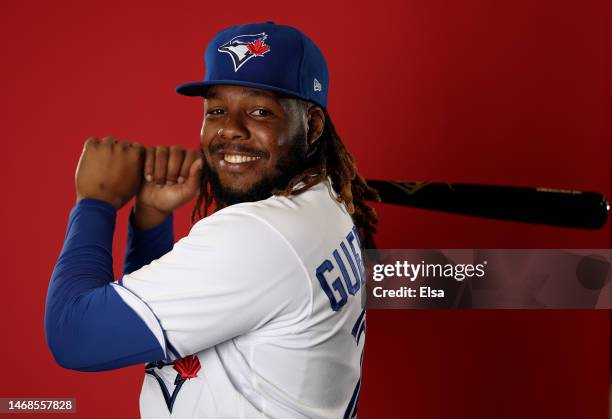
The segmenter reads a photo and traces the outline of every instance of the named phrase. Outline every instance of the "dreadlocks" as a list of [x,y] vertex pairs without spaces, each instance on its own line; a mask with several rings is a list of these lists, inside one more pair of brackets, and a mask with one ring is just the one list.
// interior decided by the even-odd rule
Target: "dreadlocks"
[[[375,248],[374,236],[378,219],[375,210],[366,203],[367,200],[380,202],[378,191],[368,186],[364,178],[358,173],[356,164],[337,133],[326,110],[324,110],[325,118],[325,124],[321,136],[308,153],[305,168],[302,172],[291,178],[285,188],[272,190],[274,195],[287,196],[300,194],[329,177],[332,181],[332,186],[337,195],[336,201],[344,204],[360,233],[363,248]],[[205,163],[202,170],[200,191],[191,218],[192,223],[208,215],[210,209],[213,202],[213,196],[211,188],[211,174],[209,166]]]

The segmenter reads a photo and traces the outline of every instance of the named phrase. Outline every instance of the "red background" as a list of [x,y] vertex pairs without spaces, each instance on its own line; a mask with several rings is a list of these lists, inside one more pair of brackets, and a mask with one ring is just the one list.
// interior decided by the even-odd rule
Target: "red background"
[[[68,212],[74,201],[73,173],[85,137],[111,135],[148,144],[179,144],[196,148],[202,113],[200,99],[176,96],[175,85],[202,78],[204,45],[220,29],[238,23],[271,20],[300,27],[321,47],[327,57],[331,73],[330,114],[365,176],[376,178],[486,183],[596,190],[611,196],[610,10],[608,1],[553,1],[425,0],[365,2],[159,2],[27,2],[5,0],[0,7],[2,114],[3,238],[2,242],[3,302],[0,306],[3,367],[0,396],[76,396],[80,417],[136,417],[143,367],[96,374],[66,371],[55,365],[44,342],[43,311],[48,280],[63,239]],[[371,311],[368,315],[367,342],[360,417],[463,418],[607,418],[609,324],[608,311]],[[395,248],[511,247],[610,248],[611,227],[593,232],[492,221],[380,205],[380,247]],[[121,259],[127,214],[121,211],[115,251],[117,268]],[[189,208],[177,213],[177,237],[187,233]]]

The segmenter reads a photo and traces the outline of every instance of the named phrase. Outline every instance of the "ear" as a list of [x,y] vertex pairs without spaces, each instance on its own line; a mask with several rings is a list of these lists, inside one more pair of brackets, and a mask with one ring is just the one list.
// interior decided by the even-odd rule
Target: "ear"
[[309,148],[312,148],[321,136],[324,128],[325,122],[325,115],[321,107],[315,105],[311,105],[308,109],[307,114],[307,122],[308,128],[307,133],[307,137]]

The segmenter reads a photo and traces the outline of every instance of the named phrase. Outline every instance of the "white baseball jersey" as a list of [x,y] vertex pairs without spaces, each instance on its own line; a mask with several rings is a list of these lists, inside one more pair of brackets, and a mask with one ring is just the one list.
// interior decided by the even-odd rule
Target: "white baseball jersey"
[[196,223],[186,237],[177,242],[169,253],[123,278],[122,286],[114,285],[125,302],[140,315],[168,353],[174,352],[172,359],[195,355],[187,364],[195,377],[181,380],[173,364],[161,363],[147,366],[140,399],[140,410],[143,418],[339,418],[355,416],[359,392],[362,355],[365,341],[365,313],[362,302],[365,282],[359,239],[351,218],[326,181],[299,195],[290,197],[274,196],[261,201],[230,206]]

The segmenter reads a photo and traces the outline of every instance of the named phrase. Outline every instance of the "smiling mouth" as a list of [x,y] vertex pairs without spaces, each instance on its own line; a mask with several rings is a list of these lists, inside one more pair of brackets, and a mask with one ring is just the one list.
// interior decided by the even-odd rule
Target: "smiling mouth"
[[261,159],[261,157],[259,156],[250,156],[235,154],[224,154],[222,159],[226,162],[234,164],[238,164],[250,162],[255,161]]

